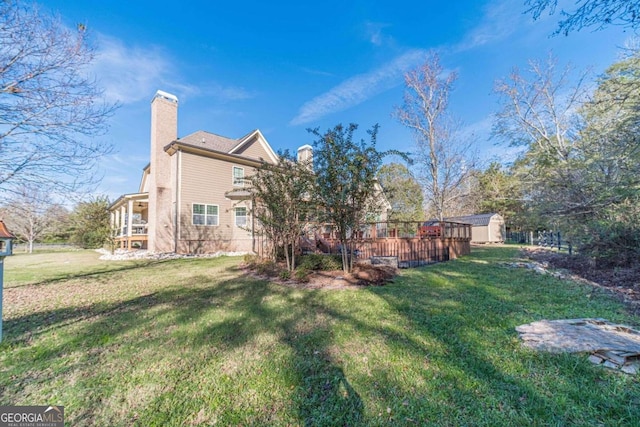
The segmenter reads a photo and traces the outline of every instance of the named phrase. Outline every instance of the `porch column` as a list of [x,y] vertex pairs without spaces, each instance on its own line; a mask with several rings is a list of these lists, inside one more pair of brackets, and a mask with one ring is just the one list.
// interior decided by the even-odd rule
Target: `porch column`
[[[125,220],[126,209],[123,205],[120,209],[119,215],[120,219],[120,235],[123,237],[125,236],[125,229],[126,225]],[[122,238],[121,237],[121,241],[120,248],[123,249],[124,248],[125,240],[126,239]]]
[[127,212],[128,216],[127,221],[128,227],[127,232],[127,236],[130,237],[132,236],[133,226],[133,204],[134,202],[131,198],[128,202],[127,207]]

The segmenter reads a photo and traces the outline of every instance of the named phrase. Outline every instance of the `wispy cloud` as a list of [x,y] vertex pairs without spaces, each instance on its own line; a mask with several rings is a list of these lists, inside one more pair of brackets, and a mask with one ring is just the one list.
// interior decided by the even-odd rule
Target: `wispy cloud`
[[205,96],[211,95],[218,99],[222,99],[228,101],[244,100],[254,98],[256,94],[242,87],[236,86],[223,86],[219,84],[210,84],[207,88]]
[[124,156],[120,154],[113,154],[108,156],[104,160],[104,164],[108,167],[114,168],[116,170],[124,166],[130,167],[149,160],[149,157],[135,156],[128,155]]
[[99,44],[99,50],[93,66],[93,71],[98,77],[104,89],[107,100],[111,102],[115,101],[126,104],[149,98],[158,88],[160,84],[168,80],[172,69],[170,58],[161,48],[153,47],[127,46],[120,40],[105,35],[101,35],[98,40]]
[[510,0],[497,0],[489,3],[485,8],[483,16],[477,26],[476,26],[466,34],[462,41],[452,47],[452,51],[459,52],[470,50],[487,44],[505,39],[512,34],[525,23],[525,17],[522,13],[522,9],[521,5],[514,5],[514,2]]
[[376,95],[401,84],[403,74],[426,58],[427,51],[422,49],[416,49],[405,53],[380,67],[369,72],[352,77],[344,81],[327,92],[316,97],[305,103],[300,109],[296,117],[290,121],[290,125],[300,125],[312,122],[333,113],[345,110],[359,104]]
[[390,24],[377,22],[366,21],[364,27],[365,25],[365,35],[369,41],[371,43],[377,46],[381,46],[384,42],[394,40],[389,36],[383,34],[383,30],[388,27],[390,27]]
[[98,53],[92,69],[105,91],[105,96],[108,101],[129,104],[142,100],[147,100],[159,89],[170,91],[179,95],[181,101],[190,97],[197,97],[206,96],[216,100],[231,101],[249,99],[255,96],[251,91],[241,87],[221,84],[217,82],[206,82],[196,85],[180,83],[185,80],[173,64],[172,56],[162,48],[157,46],[135,46],[127,45],[118,39],[100,34]]
[[322,76],[329,77],[333,77],[334,75],[335,74],[326,71],[315,69],[310,68],[306,67],[302,67],[301,70],[309,74]]

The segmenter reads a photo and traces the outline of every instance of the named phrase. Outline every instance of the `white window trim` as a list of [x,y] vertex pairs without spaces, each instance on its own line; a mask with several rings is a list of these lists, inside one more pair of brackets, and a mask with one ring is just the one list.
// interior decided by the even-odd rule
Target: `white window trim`
[[[236,166],[232,166],[232,185],[235,187],[244,187],[244,184],[245,172],[243,167]],[[242,180],[240,183],[236,183],[236,179],[235,172],[236,168],[242,171]]]
[[[234,223],[235,227],[241,228],[245,228],[249,226],[250,225],[249,212],[248,208],[245,206],[237,206],[233,209],[234,217]],[[237,221],[238,217],[237,213],[238,209],[245,209],[245,213],[244,217],[246,221],[244,225],[238,225]]]
[[[196,203],[192,203],[192,213],[191,217],[192,221],[192,225],[197,226],[205,226],[212,227],[219,226],[220,222],[220,208],[218,204],[212,204],[200,203],[194,202]],[[200,205],[204,206],[204,214],[197,214],[200,215],[204,215],[204,224],[198,224],[194,223],[194,210],[193,210],[195,205]],[[214,205],[217,209],[217,215],[215,215],[217,219],[216,224],[207,224],[207,208]]]

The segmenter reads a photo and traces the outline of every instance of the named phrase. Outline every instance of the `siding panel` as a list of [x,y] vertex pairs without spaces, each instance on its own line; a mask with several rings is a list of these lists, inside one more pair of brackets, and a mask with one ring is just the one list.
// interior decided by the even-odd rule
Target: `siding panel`
[[239,155],[253,159],[258,160],[262,159],[267,160],[270,158],[267,152],[263,147],[258,138],[256,138],[250,142],[239,150],[233,153]]
[[[229,200],[225,197],[225,193],[233,189],[232,181],[233,177],[233,166],[244,167],[246,177],[254,171],[250,167],[212,158],[205,157],[183,152],[181,169],[180,204],[179,208],[180,216],[179,252],[200,253],[221,251],[250,251],[252,247],[252,236],[250,231],[244,230],[235,226],[234,207],[239,206],[250,208],[250,201]],[[196,226],[192,224],[192,207],[194,203],[210,204],[219,206],[219,226]]]

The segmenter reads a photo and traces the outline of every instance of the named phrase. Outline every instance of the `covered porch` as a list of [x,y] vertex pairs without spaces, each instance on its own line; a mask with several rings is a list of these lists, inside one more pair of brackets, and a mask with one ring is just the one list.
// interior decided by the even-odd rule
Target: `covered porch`
[[148,193],[137,193],[133,194],[127,194],[120,197],[109,207],[112,231],[114,231],[114,241],[116,248],[130,250],[147,249],[148,241],[148,210],[149,202]]

